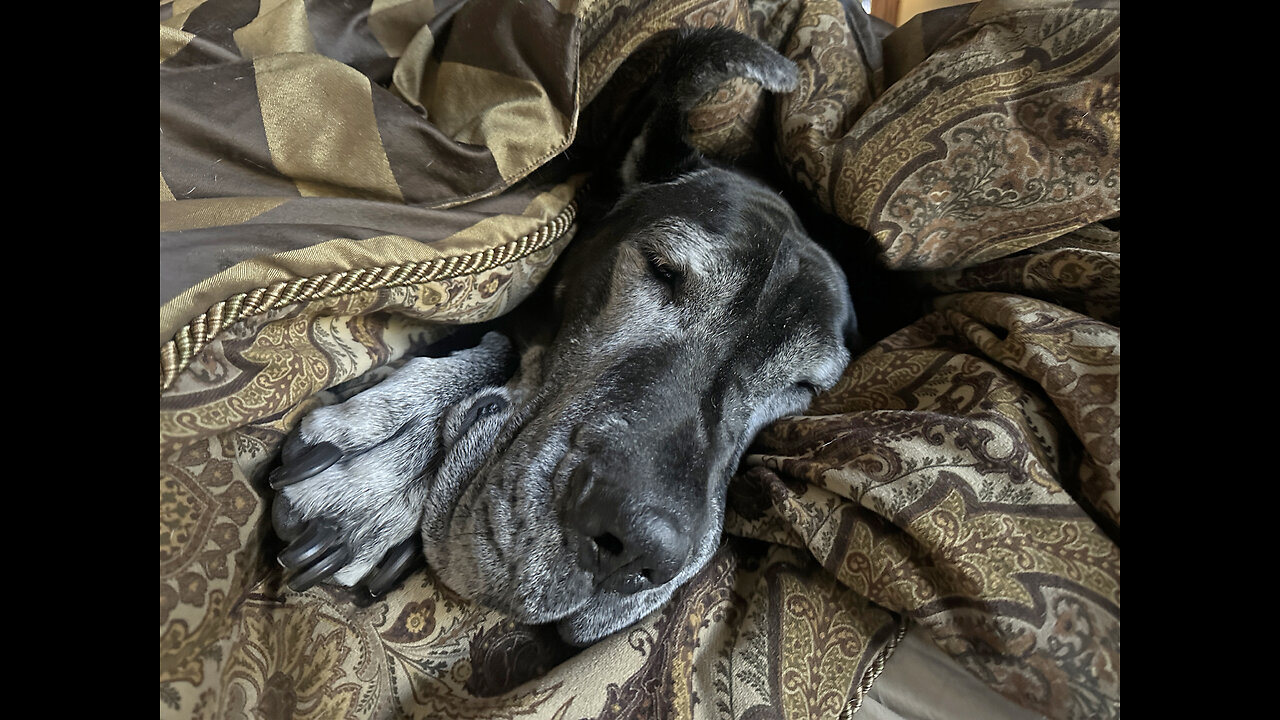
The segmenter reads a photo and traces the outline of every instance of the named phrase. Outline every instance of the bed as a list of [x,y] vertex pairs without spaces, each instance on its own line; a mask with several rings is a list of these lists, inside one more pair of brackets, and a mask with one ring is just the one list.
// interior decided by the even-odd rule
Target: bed
[[[890,29],[840,0],[344,0],[175,0],[160,3],[160,716],[168,718],[785,718],[1116,718],[1120,707],[1120,3],[996,0],[933,11]],[[284,438],[324,390],[406,357],[464,325],[496,318],[528,296],[572,237],[587,175],[560,162],[588,119],[619,112],[628,73],[644,73],[643,41],[668,27],[730,25],[775,47],[800,67],[800,88],[773,99],[747,80],[728,82],[701,102],[690,124],[697,145],[727,158],[767,148],[819,240],[845,259],[870,258],[875,272],[849,268],[869,344],[806,414],[781,419],[758,436],[731,484],[723,545],[711,563],[665,607],[634,627],[581,650],[456,596],[422,569],[378,602],[330,585],[295,594],[281,583],[266,480]]]

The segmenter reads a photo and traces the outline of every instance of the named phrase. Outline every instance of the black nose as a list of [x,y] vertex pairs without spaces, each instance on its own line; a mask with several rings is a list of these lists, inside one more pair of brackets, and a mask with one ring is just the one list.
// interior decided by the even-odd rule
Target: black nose
[[593,574],[599,587],[626,594],[630,594],[662,585],[675,577],[687,561],[691,544],[686,520],[675,506],[652,493],[639,491],[643,482],[615,482],[592,473],[590,463],[585,463],[574,472],[574,490],[567,520],[568,529],[579,534],[579,560],[583,569]]

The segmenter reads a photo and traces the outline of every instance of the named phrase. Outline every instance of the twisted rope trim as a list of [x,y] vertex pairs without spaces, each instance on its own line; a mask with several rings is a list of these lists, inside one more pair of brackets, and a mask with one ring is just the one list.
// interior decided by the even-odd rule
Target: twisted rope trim
[[838,720],[851,720],[854,714],[861,708],[866,694],[883,671],[886,663],[906,634],[908,628],[907,617],[903,616],[899,619],[897,631],[894,636],[878,654],[864,674],[861,682],[840,715]]
[[160,392],[166,390],[189,363],[220,331],[243,319],[294,303],[314,300],[372,289],[390,288],[474,274],[516,261],[532,253],[547,247],[562,237],[573,225],[577,211],[577,201],[572,201],[538,230],[501,246],[469,254],[383,267],[361,268],[296,279],[238,294],[216,304],[183,327],[160,349]]

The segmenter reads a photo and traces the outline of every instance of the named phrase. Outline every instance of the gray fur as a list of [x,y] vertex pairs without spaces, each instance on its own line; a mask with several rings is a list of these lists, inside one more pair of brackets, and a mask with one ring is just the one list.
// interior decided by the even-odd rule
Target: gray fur
[[[622,168],[625,190],[611,212],[583,229],[557,265],[546,297],[528,304],[504,328],[509,337],[490,332],[478,347],[443,358],[416,358],[374,388],[309,415],[285,449],[285,468],[321,442],[338,446],[342,458],[330,468],[282,488],[277,527],[287,540],[308,522],[324,519],[354,556],[332,579],[343,585],[356,585],[395,546],[419,531],[427,561],[435,575],[454,591],[502,610],[521,623],[554,623],[564,639],[583,645],[627,626],[658,608],[706,563],[719,543],[727,483],[753,436],[774,419],[806,409],[814,391],[834,386],[851,356],[843,341],[854,322],[845,278],[832,258],[808,237],[791,208],[773,191],[753,179],[694,157],[682,162],[690,168],[669,178]],[[760,44],[720,33],[713,38],[728,51],[747,48],[728,68],[777,88],[794,85],[794,67]],[[506,371],[518,351],[519,371]],[[702,75],[716,81],[724,68]]]

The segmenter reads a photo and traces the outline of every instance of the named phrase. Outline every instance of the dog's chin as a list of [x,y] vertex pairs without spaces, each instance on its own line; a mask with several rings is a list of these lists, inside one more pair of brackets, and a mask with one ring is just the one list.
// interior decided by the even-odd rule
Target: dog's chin
[[[424,537],[424,547],[429,564],[439,580],[456,593],[502,612],[519,622],[532,625],[556,622],[589,604],[594,593],[593,578],[577,564],[577,544],[558,527],[558,513],[546,506],[527,507],[499,501],[491,486],[465,494],[444,535],[435,540]],[[519,529],[509,523],[508,518],[527,514]],[[540,518],[530,523],[529,517]]]
[[[567,558],[555,561],[556,571],[531,572],[527,569],[511,568],[508,563],[496,559],[495,547],[476,542],[472,547],[454,550],[453,562],[431,563],[438,578],[450,589],[462,596],[499,611],[520,623],[534,625],[554,623],[588,606],[592,599],[593,588],[590,575],[573,569],[575,565]],[[548,547],[526,547],[528,554],[546,556]]]
[[630,625],[662,606],[672,595],[677,583],[670,583],[653,589],[630,595],[624,595],[609,591],[600,591],[593,594],[579,607],[556,621],[556,631],[565,642],[575,645],[585,646]]

